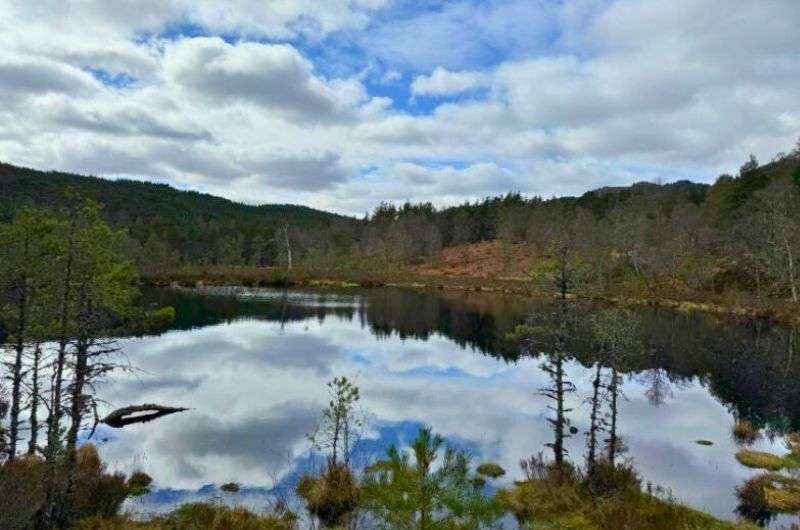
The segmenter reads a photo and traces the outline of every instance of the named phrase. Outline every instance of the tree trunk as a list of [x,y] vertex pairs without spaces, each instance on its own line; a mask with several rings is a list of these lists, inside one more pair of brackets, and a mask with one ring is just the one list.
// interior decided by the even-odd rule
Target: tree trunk
[[[17,308],[17,325],[14,349],[15,354],[12,372],[12,389],[10,414],[8,458],[12,462],[16,457],[16,452],[19,435],[20,416],[22,395],[21,396],[23,354],[24,354],[28,322],[27,317],[29,298],[29,280],[27,272],[23,269],[18,279]],[[23,245],[23,268],[26,267],[29,254],[29,240],[26,234]]]
[[64,367],[66,363],[66,353],[69,340],[69,312],[72,293],[72,272],[74,257],[76,228],[77,230],[76,216],[73,215],[70,224],[66,260],[63,279],[59,329],[59,345],[54,372],[49,415],[47,421],[47,443],[45,451],[45,456],[47,463],[47,473],[45,483],[45,499],[43,505],[37,513],[35,525],[36,530],[51,530],[53,524],[56,508],[60,500],[57,481],[58,457],[60,442],[60,435],[61,405]]
[[565,435],[564,431],[565,423],[564,400],[564,384],[563,361],[562,355],[558,353],[556,359],[556,415],[554,448],[554,459],[560,470],[564,460],[564,439]]
[[590,423],[587,460],[587,465],[589,476],[593,475],[596,461],[597,437],[597,433],[599,429],[598,422],[598,414],[600,405],[599,398],[602,368],[598,362],[596,369],[595,376],[593,382],[593,393],[591,403]]
[[788,263],[788,271],[792,300],[794,303],[798,303],[800,300],[798,293],[798,289],[796,284],[794,256],[791,244],[786,236],[784,236],[784,242],[786,250]]
[[[74,379],[71,390],[70,417],[71,423],[67,433],[65,454],[66,458],[66,484],[63,497],[66,501],[71,497],[76,480],[77,470],[77,440],[85,408],[85,397],[83,393],[89,368],[88,361],[89,340],[85,337],[78,340],[76,347],[76,361]],[[58,516],[56,520],[63,525],[68,525],[70,519],[67,502],[58,508]]]
[[608,450],[608,456],[609,464],[614,467],[618,447],[617,428],[618,404],[618,374],[616,369],[612,369],[611,381],[609,387],[611,399],[610,408],[611,413],[609,429]]
[[37,451],[39,425],[38,420],[39,395],[40,391],[39,382],[39,374],[41,355],[41,344],[37,343],[34,348],[32,374],[31,400],[30,407],[31,407],[29,420],[30,424],[30,435],[28,447],[28,455],[35,455]]
[[292,259],[292,251],[288,231],[289,228],[288,225],[284,225],[283,229],[284,231],[284,237],[287,255],[287,268],[290,272],[293,266]]

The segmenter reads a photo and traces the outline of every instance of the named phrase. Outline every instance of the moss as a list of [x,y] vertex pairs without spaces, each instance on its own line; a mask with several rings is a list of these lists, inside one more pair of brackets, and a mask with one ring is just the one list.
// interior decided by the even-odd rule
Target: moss
[[495,463],[483,463],[478,466],[476,470],[478,474],[490,478],[495,479],[505,475],[506,471],[499,465]]
[[516,484],[513,488],[501,490],[496,495],[497,501],[506,509],[515,516],[521,527],[532,530],[550,529],[597,530],[673,530],[677,528],[697,530],[754,530],[758,528],[748,523],[735,523],[718,520],[711,516],[678,504],[642,492],[639,488],[640,481],[632,473],[629,467],[619,466],[619,471],[606,470],[602,473],[607,477],[620,476],[619,483],[614,487],[603,488],[608,493],[600,493],[592,487],[593,482],[578,472],[557,474],[537,466],[539,473],[529,474],[530,479]]
[[742,450],[735,455],[736,459],[743,465],[747,467],[772,471],[778,471],[784,469],[794,469],[800,467],[800,458],[794,454],[784,456],[780,456],[765,452],[748,450]]
[[223,505],[214,505],[206,503],[190,503],[180,507],[166,517],[154,520],[152,529],[167,530],[193,530],[201,528],[209,530],[290,530],[296,527],[296,517],[290,512],[286,511],[264,515],[257,515],[242,507],[231,508]]
[[221,485],[220,488],[221,491],[227,493],[237,493],[240,491],[240,487],[238,483],[234,482],[229,482]]

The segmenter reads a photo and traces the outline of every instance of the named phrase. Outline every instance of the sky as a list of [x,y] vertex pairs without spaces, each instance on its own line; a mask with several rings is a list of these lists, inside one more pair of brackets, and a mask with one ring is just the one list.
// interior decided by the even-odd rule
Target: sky
[[579,194],[602,186],[685,179],[710,182],[723,172],[734,173],[752,152],[763,162],[792,147],[800,136],[800,6],[797,0],[291,0],[0,0],[0,161],[37,168],[157,181],[250,203],[297,203],[347,214],[362,215],[382,201],[429,201],[442,206],[513,191],[546,197]]

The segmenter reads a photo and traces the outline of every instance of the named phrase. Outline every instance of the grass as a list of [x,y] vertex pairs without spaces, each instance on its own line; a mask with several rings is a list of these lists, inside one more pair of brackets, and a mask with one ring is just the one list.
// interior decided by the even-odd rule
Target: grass
[[738,452],[735,456],[738,462],[747,467],[758,469],[763,469],[777,471],[784,468],[782,458],[773,454],[764,452],[747,450],[743,450]]
[[124,517],[108,518],[95,517],[82,520],[73,526],[72,530],[261,530],[296,530],[296,517],[290,512],[277,509],[274,513],[259,515],[241,507],[232,508],[227,506],[207,503],[191,503],[182,506],[167,515],[144,522],[133,521]]
[[[239,285],[249,287],[294,287],[311,286],[341,288],[394,286],[420,288],[493,292],[545,298],[553,296],[552,292],[539,289],[529,280],[522,278],[496,277],[425,273],[412,267],[389,264],[368,264],[324,268],[299,265],[292,271],[274,267],[234,266],[185,266],[178,269],[143,275],[142,280],[146,285],[161,286],[180,285],[188,288],[203,285],[224,286]],[[631,305],[658,305],[686,312],[702,311],[711,313],[770,318],[777,321],[800,324],[796,305],[778,300],[759,301],[751,298],[731,300],[712,293],[696,294],[701,300],[690,300],[666,285],[657,292],[622,283],[609,287],[601,287],[582,293],[583,297]]]
[[792,469],[800,467],[800,463],[793,455],[780,456],[770,453],[758,451],[746,450],[741,450],[735,456],[738,462],[747,467],[772,471],[779,471],[783,469]]
[[769,514],[778,513],[796,514],[800,512],[800,480],[775,473],[763,473],[747,480],[741,487],[737,488],[737,494],[740,502],[739,511],[757,519],[764,521],[769,519]]
[[703,530],[753,530],[757,527],[748,523],[733,523],[719,520],[696,510],[631,489],[601,497],[594,502],[589,491],[579,484],[571,483],[555,485],[548,482],[535,480],[518,483],[513,489],[501,491],[499,499],[516,517],[521,527],[532,530],[553,529],[588,530],[669,530],[680,529]]
[[746,522],[727,522],[679,504],[668,498],[664,499],[641,491],[641,480],[629,466],[619,465],[613,468],[606,463],[599,463],[593,479],[570,466],[560,472],[554,465],[532,459],[526,469],[527,480],[516,483],[514,487],[498,491],[497,500],[506,509],[515,516],[521,528],[530,530],[557,529],[580,530],[756,530],[756,526]]

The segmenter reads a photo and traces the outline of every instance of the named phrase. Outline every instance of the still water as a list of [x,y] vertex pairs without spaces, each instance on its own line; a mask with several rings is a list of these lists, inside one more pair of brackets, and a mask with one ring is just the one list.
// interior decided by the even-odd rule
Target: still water
[[[109,409],[138,402],[190,407],[188,412],[122,430],[102,429],[94,436],[111,467],[124,470],[141,469],[154,477],[153,493],[128,505],[128,509],[144,513],[162,511],[182,502],[219,496],[216,486],[234,480],[244,487],[228,501],[258,508],[291,489],[298,476],[314,462],[306,435],[312,432],[327,401],[326,381],[344,374],[360,387],[368,428],[357,450],[363,462],[382,454],[387,445],[409,443],[421,425],[430,425],[453,445],[469,450],[476,461],[496,461],[508,470],[507,481],[520,477],[518,461],[543,450],[551,438],[546,399],[535,392],[548,384],[539,359],[523,355],[505,336],[529,315],[550,310],[546,303],[487,293],[428,292],[383,288],[329,292],[257,289],[153,290],[145,293],[146,304],[174,305],[179,316],[170,328],[157,335],[120,339],[124,354],[136,371],[115,377],[101,389]],[[640,307],[644,350],[625,376],[619,423],[627,454],[646,482],[659,485],[683,502],[725,518],[735,518],[735,488],[754,473],[733,459],[738,449],[730,434],[735,418],[749,418],[770,433],[754,447],[784,453],[783,433],[800,425],[799,367],[793,357],[791,332],[776,326]],[[578,345],[566,371],[578,390],[569,396],[573,424],[581,432],[566,442],[573,462],[583,459],[594,358],[590,347]],[[585,316],[598,308],[575,305]],[[696,444],[697,439],[712,441],[710,446]]]

